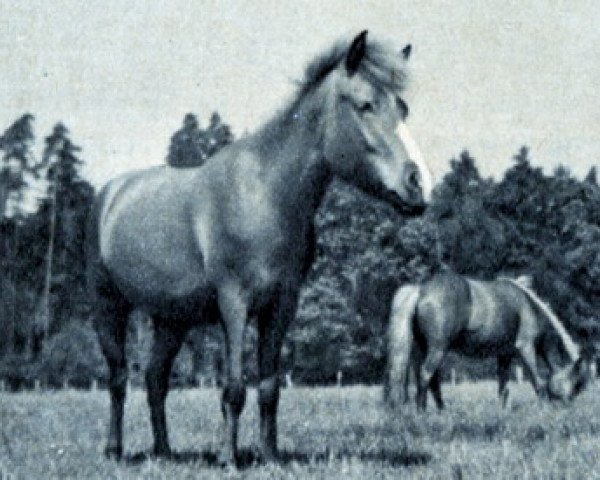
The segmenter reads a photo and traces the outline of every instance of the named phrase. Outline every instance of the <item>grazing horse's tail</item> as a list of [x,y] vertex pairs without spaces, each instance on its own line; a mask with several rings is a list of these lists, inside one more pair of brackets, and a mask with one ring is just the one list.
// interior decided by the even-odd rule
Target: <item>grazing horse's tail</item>
[[407,392],[405,388],[407,386],[412,347],[414,338],[413,329],[413,320],[420,294],[420,286],[409,284],[400,288],[394,296],[391,309],[388,336],[388,349],[387,370],[384,382],[384,401],[394,407],[407,400]]

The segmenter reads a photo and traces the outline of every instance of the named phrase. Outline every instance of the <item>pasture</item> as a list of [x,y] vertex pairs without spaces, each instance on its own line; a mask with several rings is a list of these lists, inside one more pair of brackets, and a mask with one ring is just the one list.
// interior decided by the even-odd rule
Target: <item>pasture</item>
[[173,390],[167,400],[171,444],[177,455],[171,460],[155,460],[145,457],[153,444],[145,391],[135,389],[127,396],[124,427],[126,459],[119,463],[103,458],[109,409],[107,391],[74,391],[0,393],[0,479],[11,473],[14,478],[113,478],[118,479],[141,478],[355,478],[587,478],[597,475],[600,455],[600,387],[594,383],[569,408],[537,401],[529,385],[510,384],[511,398],[509,409],[501,410],[494,381],[474,384],[442,385],[448,408],[442,413],[435,412],[431,400],[427,413],[419,414],[413,404],[395,416],[386,411],[381,401],[381,389],[377,387],[290,388],[282,390],[279,417],[279,445],[283,458],[280,464],[258,465],[254,461],[258,441],[256,392],[250,389],[241,424],[242,470],[222,469],[214,465],[223,430],[217,389]]

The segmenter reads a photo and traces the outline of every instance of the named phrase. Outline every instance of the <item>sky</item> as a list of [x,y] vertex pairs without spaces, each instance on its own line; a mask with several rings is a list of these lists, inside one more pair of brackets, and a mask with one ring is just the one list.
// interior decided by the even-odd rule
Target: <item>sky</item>
[[406,95],[411,113],[408,124],[437,180],[448,170],[448,161],[467,148],[476,159],[483,176],[500,176],[522,144],[530,146],[533,163],[550,171],[561,163],[581,177],[600,159],[600,2],[595,0],[467,1],[336,0],[283,2],[274,0],[230,1],[52,0],[0,0],[0,130],[4,129],[25,111],[34,114],[39,146],[57,121],[65,122],[86,163],[82,173],[97,186],[124,171],[163,163],[171,135],[181,126],[185,113],[194,112],[206,124],[211,113],[217,110],[237,135],[254,130],[290,99],[308,61],[341,37],[351,37],[363,29],[403,46],[412,42],[411,79]]

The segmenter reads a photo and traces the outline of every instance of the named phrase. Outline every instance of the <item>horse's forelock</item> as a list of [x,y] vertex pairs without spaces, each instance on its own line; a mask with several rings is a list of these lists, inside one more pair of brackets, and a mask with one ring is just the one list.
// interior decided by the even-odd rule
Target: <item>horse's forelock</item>
[[[399,92],[404,88],[406,81],[406,75],[403,56],[384,43],[368,37],[365,55],[358,68],[358,72],[365,76],[372,85],[381,90],[390,90],[394,92]],[[350,45],[349,41],[338,41],[337,43],[313,60],[306,68],[304,79],[301,83],[303,93],[308,92],[318,85],[345,60]]]

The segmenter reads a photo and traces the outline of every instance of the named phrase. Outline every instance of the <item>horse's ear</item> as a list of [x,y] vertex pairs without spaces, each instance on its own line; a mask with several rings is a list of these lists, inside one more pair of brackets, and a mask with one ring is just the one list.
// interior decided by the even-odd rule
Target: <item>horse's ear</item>
[[412,45],[411,44],[407,44],[401,51],[401,55],[404,60],[408,60],[411,54],[412,49]]
[[366,52],[366,39],[368,31],[364,30],[359,34],[355,37],[351,45],[347,54],[345,64],[348,74],[351,75],[355,73],[359,66]]

